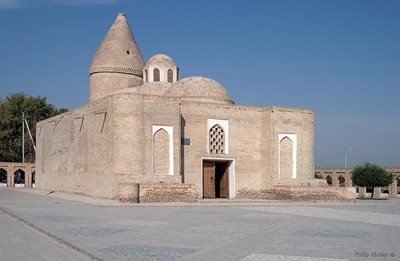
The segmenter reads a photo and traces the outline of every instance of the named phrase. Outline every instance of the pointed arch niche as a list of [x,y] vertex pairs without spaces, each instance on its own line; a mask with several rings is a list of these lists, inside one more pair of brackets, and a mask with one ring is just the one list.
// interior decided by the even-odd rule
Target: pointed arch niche
[[[229,154],[229,124],[228,120],[227,120],[208,119],[207,124],[207,153],[221,154]],[[214,143],[218,143],[217,145],[223,149],[217,151],[219,152],[217,153],[212,147]],[[213,141],[213,136],[215,136],[220,140],[216,141]],[[215,133],[215,135],[214,135],[213,130],[220,133]]]
[[331,176],[329,174],[326,178],[326,179],[328,186],[332,186],[333,185],[333,181]]
[[283,133],[278,135],[278,178],[297,178],[297,134],[287,134]]
[[158,175],[173,175],[174,170],[173,157],[173,126],[166,126],[152,125],[152,140],[153,146],[152,150],[153,168],[153,174]]

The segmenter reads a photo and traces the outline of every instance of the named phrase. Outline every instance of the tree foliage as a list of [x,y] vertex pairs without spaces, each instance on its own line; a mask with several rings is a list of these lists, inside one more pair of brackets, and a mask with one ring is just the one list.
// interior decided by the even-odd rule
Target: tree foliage
[[[36,136],[36,123],[45,119],[67,111],[66,109],[57,109],[54,105],[46,103],[46,97],[35,97],[29,96],[23,93],[12,93],[2,100],[0,97],[0,161],[9,162],[22,162],[22,113],[24,113],[34,140]],[[31,140],[30,139],[25,126],[25,162],[35,162],[35,155]]]
[[352,180],[355,185],[362,187],[369,187],[371,188],[376,187],[387,186],[391,184],[393,179],[393,174],[389,173],[383,168],[377,165],[369,163],[366,163],[362,166],[358,166],[353,169]]

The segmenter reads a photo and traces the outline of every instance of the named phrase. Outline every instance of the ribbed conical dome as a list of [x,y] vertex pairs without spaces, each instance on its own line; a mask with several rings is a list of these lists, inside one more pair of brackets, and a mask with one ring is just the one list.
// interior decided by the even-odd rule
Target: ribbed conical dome
[[144,60],[134,38],[125,15],[124,13],[119,13],[113,24],[105,37],[92,61],[90,68],[90,74],[106,72],[130,74],[136,75],[142,77],[143,75],[142,71],[144,66]]

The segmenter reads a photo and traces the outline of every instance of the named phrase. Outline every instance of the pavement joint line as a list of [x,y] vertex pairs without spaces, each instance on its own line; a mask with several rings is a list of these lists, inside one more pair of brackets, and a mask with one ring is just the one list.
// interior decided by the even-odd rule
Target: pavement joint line
[[77,246],[53,234],[45,230],[22,218],[11,212],[3,207],[0,207],[0,211],[4,214],[10,218],[15,220],[18,222],[22,223],[27,226],[43,235],[44,235],[60,244],[61,244],[83,255],[88,257],[92,260],[97,261],[104,261],[103,259],[96,256]]

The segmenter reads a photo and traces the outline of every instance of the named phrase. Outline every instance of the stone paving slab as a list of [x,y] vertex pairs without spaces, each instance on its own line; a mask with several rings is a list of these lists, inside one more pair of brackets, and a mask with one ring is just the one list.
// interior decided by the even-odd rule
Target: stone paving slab
[[[0,209],[4,209],[30,223],[102,260],[240,260],[246,258],[257,260],[304,260],[349,260],[353,261],[364,260],[377,260],[384,261],[399,260],[400,252],[398,248],[400,229],[396,220],[400,219],[396,212],[387,210],[400,208],[400,199],[372,202],[361,201],[355,204],[298,204],[276,203],[269,205],[246,206],[222,203],[230,207],[195,204],[191,207],[173,206],[140,206],[113,206],[89,204],[74,200],[58,198],[43,194],[23,192],[19,190],[0,189]],[[72,260],[65,254],[55,252],[53,260]],[[384,258],[371,258],[374,252],[386,254]],[[14,230],[12,225],[3,227],[11,235]],[[11,245],[8,252],[18,251],[18,247]],[[369,209],[382,209],[382,214],[375,211],[368,212]],[[27,236],[28,250],[33,239]],[[21,257],[28,256],[27,252],[22,252]],[[38,257],[28,260],[43,260]],[[24,236],[25,230],[18,232]],[[53,239],[47,238],[50,243]]]
[[45,261],[64,260],[76,261],[83,260],[91,260],[90,258],[70,250],[67,246],[58,243],[44,235],[40,234],[21,223],[17,222],[8,216],[2,211],[0,209],[0,229],[1,233],[0,242],[0,260],[6,261],[8,260],[12,261],[25,260],[41,260]]
[[256,207],[247,207],[246,209],[250,210],[271,212],[275,213],[297,215],[302,216],[322,218],[339,220],[346,221],[351,221],[365,223],[367,224],[384,225],[400,227],[400,214],[396,214],[378,213],[372,211],[367,213],[364,211],[347,210],[342,209],[339,211],[334,208],[320,208],[317,206],[312,207],[308,206],[300,207],[302,208],[289,206],[285,208],[267,207],[269,208]]
[[258,254],[252,254],[240,260],[243,261],[349,261],[349,259],[338,259],[332,258],[312,257],[294,256],[282,255],[278,255]]

